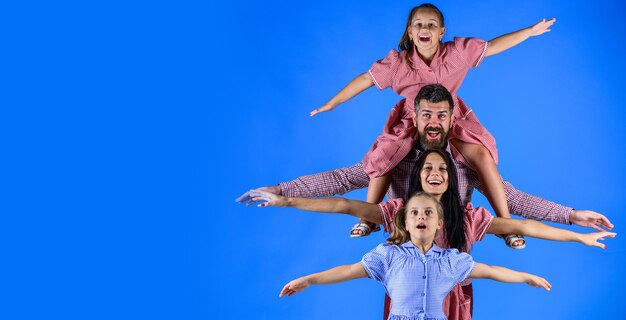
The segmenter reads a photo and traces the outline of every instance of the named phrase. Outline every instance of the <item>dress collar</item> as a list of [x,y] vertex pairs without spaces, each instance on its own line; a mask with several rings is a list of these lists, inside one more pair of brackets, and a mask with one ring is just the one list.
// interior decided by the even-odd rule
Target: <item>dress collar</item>
[[417,49],[414,44],[414,50],[410,54],[409,58],[413,65],[414,69],[431,69],[438,65],[441,59],[443,43],[440,42],[431,62],[430,66],[425,63],[419,55]]
[[[425,256],[427,256],[431,254],[432,253],[440,253],[444,251],[443,249],[438,246],[433,242],[433,246],[426,252]],[[420,254],[422,254],[422,252],[409,240],[401,245],[401,247],[408,248],[412,248],[417,252]]]

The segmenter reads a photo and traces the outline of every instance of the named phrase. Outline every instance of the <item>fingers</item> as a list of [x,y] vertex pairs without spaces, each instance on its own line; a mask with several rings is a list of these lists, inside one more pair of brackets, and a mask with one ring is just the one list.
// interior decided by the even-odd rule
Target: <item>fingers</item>
[[312,117],[319,113],[330,111],[334,108],[328,105],[325,105],[321,107],[310,112],[310,116]]
[[596,223],[597,223],[603,226],[607,229],[611,230],[614,226],[606,217],[600,214],[597,215],[599,216],[597,219]]
[[548,291],[552,290],[551,289],[551,285],[546,279],[542,278],[540,278],[541,282],[540,283],[543,288]]
[[590,227],[601,232],[607,231],[605,229],[599,226],[595,223],[591,222],[593,223],[589,223],[588,227]]
[[616,235],[616,233],[603,231],[596,234],[595,235],[595,240],[592,245],[600,248],[605,249],[609,247],[603,243],[599,242],[600,241],[604,241],[606,237],[614,238]]
[[235,201],[239,203],[243,203],[249,201],[250,199],[250,192],[253,190],[249,190],[235,200]]
[[286,295],[288,296],[292,296],[294,294],[298,292],[292,285],[292,283],[290,282],[284,286],[279,295],[279,297],[282,297]]
[[290,289],[290,285],[288,282],[282,289],[279,295],[279,297],[282,297],[286,295],[290,295],[289,292],[293,290]]

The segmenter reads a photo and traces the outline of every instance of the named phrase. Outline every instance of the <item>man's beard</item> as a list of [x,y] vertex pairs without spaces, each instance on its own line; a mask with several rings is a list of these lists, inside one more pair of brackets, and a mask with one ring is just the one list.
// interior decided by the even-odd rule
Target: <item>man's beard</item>
[[[442,128],[428,127],[423,130],[424,131],[419,133],[419,139],[420,145],[423,150],[442,149],[445,147],[447,140],[447,133]],[[427,132],[430,131],[439,131],[439,138],[435,139],[427,139]]]

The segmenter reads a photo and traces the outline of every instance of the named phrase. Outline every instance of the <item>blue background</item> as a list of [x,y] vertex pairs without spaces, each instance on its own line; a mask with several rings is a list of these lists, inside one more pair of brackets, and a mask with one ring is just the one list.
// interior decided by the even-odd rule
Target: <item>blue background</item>
[[[385,238],[380,232],[364,239],[350,239],[347,234],[356,218],[308,213],[292,209],[244,207],[232,201],[246,190],[358,162],[380,132],[389,110],[399,98],[393,92],[370,89],[330,113],[310,118],[308,112],[324,103],[353,78],[397,45],[413,2],[323,1],[302,4],[285,1],[243,2],[38,2],[0,5],[2,49],[0,139],[3,152],[0,235],[2,254],[0,316],[4,319],[209,319],[218,318],[298,319],[381,318],[383,287],[368,279],[310,289],[293,297],[278,299],[278,292],[288,280],[340,264],[353,263]],[[530,25],[543,18],[558,17],[552,31],[487,60],[469,73],[459,93],[498,140],[501,174],[520,189],[572,207],[599,211],[612,219],[619,233],[623,224],[624,161],[623,44],[625,5],[618,1],[570,2],[525,1],[520,3],[435,1],[446,17],[446,41],[457,35],[489,39]],[[515,252],[490,235],[472,251],[477,261],[538,273],[554,285],[550,293],[520,284],[503,284],[485,280],[475,281],[475,319],[511,317],[549,319],[625,318],[623,267],[625,244],[621,237],[607,240],[608,250],[529,239],[527,249]],[[349,198],[364,199],[364,190],[348,194]],[[488,205],[476,191],[474,205]]]

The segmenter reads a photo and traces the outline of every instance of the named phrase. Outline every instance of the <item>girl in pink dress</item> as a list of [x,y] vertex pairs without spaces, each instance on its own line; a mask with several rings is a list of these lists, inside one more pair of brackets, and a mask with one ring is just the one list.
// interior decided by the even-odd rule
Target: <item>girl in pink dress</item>
[[[412,9],[408,17],[405,30],[399,44],[399,51],[391,50],[385,58],[374,63],[369,71],[358,76],[323,106],[311,112],[311,116],[331,110],[368,88],[375,85],[381,90],[390,87],[397,93],[406,98],[406,103],[395,105],[388,118],[383,131],[363,160],[365,170],[370,179],[366,202],[375,203],[381,202],[390,182],[390,172],[408,153],[418,139],[416,129],[413,123],[415,97],[422,86],[432,83],[438,83],[443,85],[453,94],[455,122],[449,135],[454,158],[473,168],[481,181],[485,186],[485,194],[498,217],[509,218],[510,216],[501,179],[496,167],[498,157],[494,138],[480,123],[474,114],[456,94],[466,74],[470,68],[479,66],[484,57],[494,55],[510,48],[533,36],[537,36],[549,31],[556,19],[543,20],[532,26],[496,38],[488,42],[475,38],[456,38],[451,42],[440,42],[445,32],[443,15],[433,4],[423,4]],[[373,226],[362,219],[351,231],[351,237],[367,236]],[[524,239],[520,236],[511,235],[506,237],[507,245],[513,248],[522,249],[525,245]],[[429,128],[425,133],[432,138],[443,137],[440,128]]]

